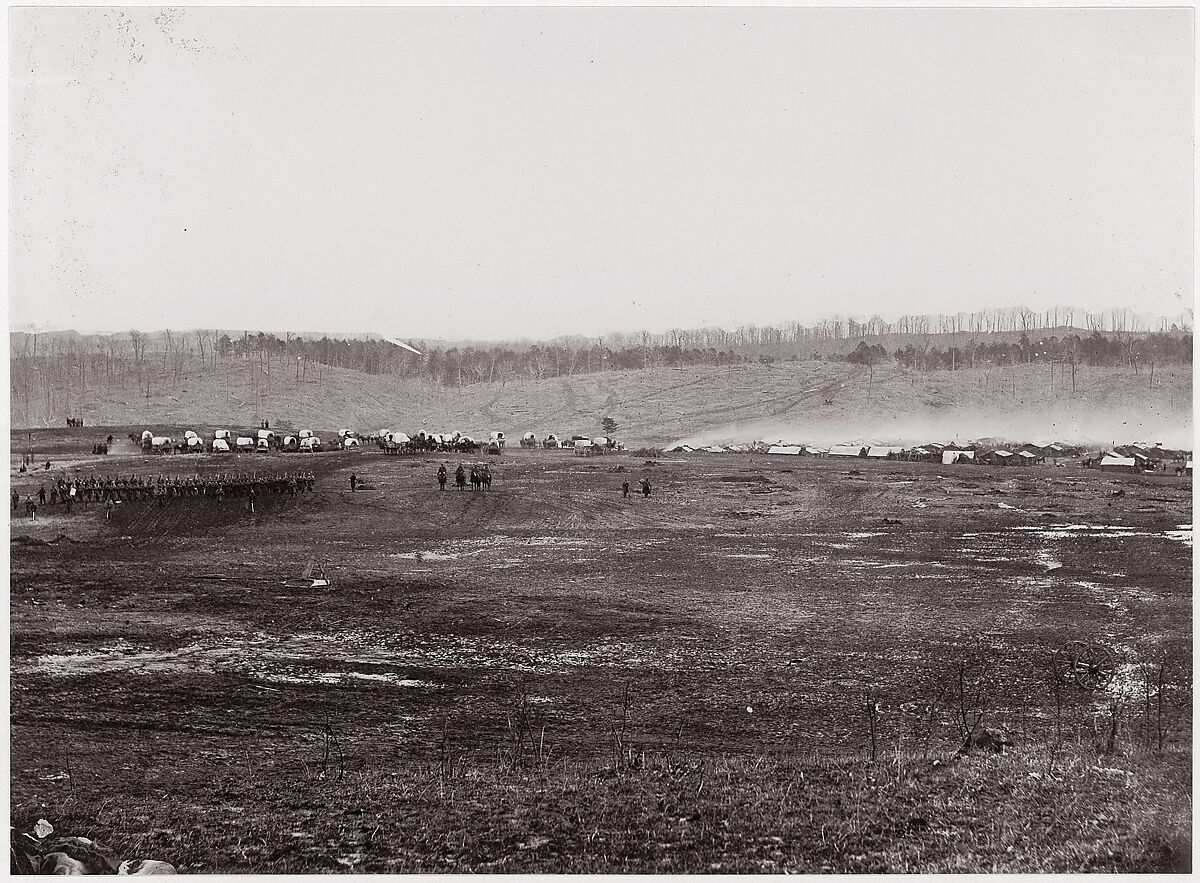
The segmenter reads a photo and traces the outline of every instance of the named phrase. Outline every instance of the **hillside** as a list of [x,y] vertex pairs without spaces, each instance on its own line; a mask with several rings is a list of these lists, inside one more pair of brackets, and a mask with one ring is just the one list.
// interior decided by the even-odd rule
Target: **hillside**
[[[618,422],[617,435],[631,445],[660,444],[679,439],[720,441],[762,438],[828,443],[853,438],[910,441],[991,436],[1018,439],[1049,438],[1101,442],[1144,440],[1190,447],[1192,382],[1190,366],[1158,367],[1154,372],[1104,367],[1077,367],[1073,391],[1069,367],[1044,365],[925,372],[893,366],[868,367],[840,362],[794,362],[595,372],[540,380],[520,379],[446,387],[423,380],[326,367],[296,376],[264,375],[255,360],[207,366],[191,361],[174,380],[160,375],[149,394],[134,376],[107,382],[103,376],[87,378],[82,413],[88,425],[161,424],[252,426],[265,416],[277,427],[296,426],[455,430],[474,435],[501,428],[513,438],[525,431],[600,434],[600,417],[610,416]],[[10,408],[14,427],[59,425],[67,415],[46,408],[37,391],[23,392],[14,381]]]

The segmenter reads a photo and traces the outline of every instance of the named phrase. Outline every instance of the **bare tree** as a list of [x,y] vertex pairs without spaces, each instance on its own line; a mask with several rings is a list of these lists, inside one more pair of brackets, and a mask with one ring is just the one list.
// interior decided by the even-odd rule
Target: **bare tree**
[[196,329],[195,334],[200,362],[202,366],[206,363],[206,353],[211,352],[212,348],[213,332],[205,329]]

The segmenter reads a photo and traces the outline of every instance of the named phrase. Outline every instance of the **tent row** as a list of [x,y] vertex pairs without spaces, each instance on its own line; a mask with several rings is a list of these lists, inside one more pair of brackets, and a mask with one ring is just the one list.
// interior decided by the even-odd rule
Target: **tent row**
[[1110,450],[1089,452],[1085,448],[1060,442],[1030,442],[1018,446],[979,442],[964,444],[929,443],[912,447],[866,442],[843,443],[827,447],[781,442],[774,444],[759,441],[751,445],[722,445],[696,446],[680,444],[668,449],[667,453],[708,453],[749,452],[780,456],[804,456],[941,463],[945,465],[968,464],[995,466],[1015,466],[1066,465],[1070,463],[1112,471],[1139,472],[1172,469],[1179,473],[1191,473],[1191,452],[1141,444],[1118,446]]

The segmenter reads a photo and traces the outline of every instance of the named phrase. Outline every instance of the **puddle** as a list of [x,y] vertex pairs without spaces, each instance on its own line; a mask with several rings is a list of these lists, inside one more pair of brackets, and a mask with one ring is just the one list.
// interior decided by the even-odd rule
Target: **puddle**
[[1063,566],[1062,562],[1056,559],[1048,550],[1042,549],[1035,556],[1035,562],[1049,571],[1058,569]]
[[1164,532],[1165,537],[1181,542],[1190,548],[1193,548],[1193,527],[1190,523],[1183,525],[1178,525],[1175,530],[1169,530]]
[[949,566],[935,562],[886,562],[869,559],[843,559],[838,560],[837,564],[872,568],[879,569],[887,569],[917,567],[944,567]]
[[409,688],[430,688],[439,686],[430,682],[406,678],[386,673],[333,672],[293,674],[269,673],[260,675],[258,679],[269,683],[342,685],[355,680],[367,680],[383,682],[393,686]]
[[[402,670],[406,668],[507,672],[567,672],[578,667],[666,668],[709,662],[705,648],[666,650],[619,641],[600,641],[581,648],[559,647],[545,640],[522,643],[462,636],[375,634],[359,631],[329,634],[302,634],[280,637],[259,634],[196,644],[170,651],[114,647],[69,654],[44,655],[13,666],[13,671],[35,671],[63,676],[79,676],[119,672],[133,674],[223,672],[243,674],[265,682],[343,685],[357,681],[373,681],[399,687],[437,687],[434,683],[408,678]],[[346,671],[326,672],[331,661],[348,666]]]
[[1191,548],[1193,541],[1192,524],[1178,525],[1175,530],[1155,531],[1121,525],[1094,525],[1072,524],[1049,527],[1034,525],[1013,526],[1012,530],[1030,532],[1043,539],[1063,539],[1082,536],[1090,538],[1121,538],[1162,537],[1180,542]]
[[[512,547],[566,549],[590,549],[597,545],[594,540],[565,537],[520,537],[498,535],[480,539],[464,539],[444,544],[434,549],[392,553],[385,556],[392,559],[437,562],[473,557],[500,550],[512,551]],[[522,559],[510,557],[500,560],[517,561]],[[652,545],[648,542],[641,545]]]

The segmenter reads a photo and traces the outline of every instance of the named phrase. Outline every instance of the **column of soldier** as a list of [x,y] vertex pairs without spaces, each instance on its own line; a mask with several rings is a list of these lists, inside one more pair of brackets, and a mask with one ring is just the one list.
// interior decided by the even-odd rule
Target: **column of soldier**
[[[315,477],[310,470],[276,474],[248,473],[247,472],[180,476],[94,476],[73,479],[61,476],[48,487],[42,485],[37,492],[26,495],[26,514],[34,514],[36,506],[63,505],[68,515],[76,504],[123,502],[157,499],[161,501],[176,498],[208,498],[220,501],[227,497],[257,496],[267,494],[288,494],[293,496],[314,490]],[[14,490],[12,494],[13,512],[17,511],[20,501],[20,494]]]

